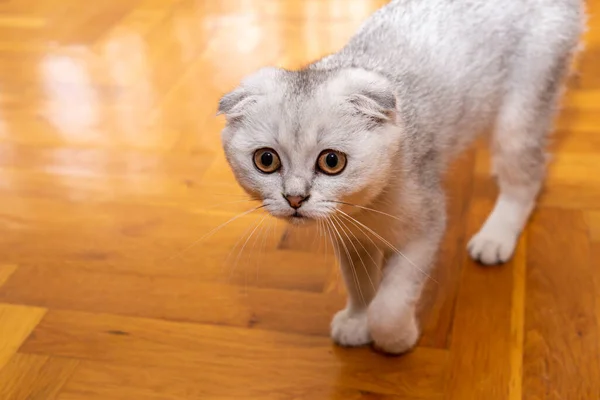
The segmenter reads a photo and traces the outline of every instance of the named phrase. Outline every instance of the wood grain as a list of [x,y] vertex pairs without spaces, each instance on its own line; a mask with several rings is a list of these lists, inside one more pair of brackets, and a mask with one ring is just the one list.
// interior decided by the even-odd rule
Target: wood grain
[[7,364],[21,345],[30,334],[45,314],[45,310],[41,308],[18,305],[0,304],[0,369]]
[[224,120],[215,116],[218,98],[238,84],[245,75],[266,64],[293,69],[341,48],[365,19],[388,0],[220,0],[110,0],[99,2],[72,0],[14,0],[0,2],[0,366],[0,400],[25,400],[390,399],[525,400],[544,399],[595,400],[600,398],[600,97],[600,0],[588,0],[589,27],[555,125],[548,176],[538,207],[510,264],[486,269],[469,261],[464,247],[492,207],[498,189],[490,174],[490,155],[484,140],[477,142],[452,164],[445,179],[448,196],[449,227],[420,307],[423,334],[416,349],[403,357],[387,358],[367,348],[344,349],[334,346],[328,337],[330,318],[344,304],[345,292],[332,250],[316,229],[292,229],[265,216],[237,185],[222,152],[220,134]]
[[[451,374],[448,384],[448,398],[455,399],[475,398],[508,399],[511,374],[511,319],[514,264],[520,262],[521,253],[516,254],[516,258],[501,267],[484,268],[469,259],[463,251],[463,262],[455,309],[451,342]],[[487,189],[474,186],[467,224],[467,231],[470,235],[475,232],[492,208],[495,189],[490,193],[482,190]]]
[[9,362],[4,368],[0,370],[0,398],[8,400],[55,400],[66,382],[71,376],[78,364],[77,360],[62,358],[55,358],[46,356],[26,354],[16,354],[11,358]]
[[600,357],[600,347],[596,303],[597,292],[594,282],[595,273],[591,261],[591,253],[587,229],[581,211],[546,209],[538,212],[529,230],[530,249],[528,253],[527,290],[525,329],[523,391],[527,398],[552,399],[559,398],[588,399],[600,397]]
[[4,284],[16,269],[16,265],[0,265],[0,287]]
[[[269,391],[274,392],[269,398],[286,398],[279,392],[298,391],[298,398],[311,398],[309,393],[321,390],[336,391],[342,388],[368,392],[403,395],[410,399],[439,397],[442,393],[444,372],[447,366],[445,352],[440,350],[422,349],[401,360],[382,358],[368,349],[346,352],[335,349],[327,338],[306,336],[253,329],[243,329],[93,314],[54,311],[48,314],[37,330],[36,335],[25,344],[22,351],[86,360],[66,388],[67,392],[95,393],[93,398],[119,399],[123,390],[133,398],[145,398],[145,393],[160,392],[163,387],[171,387],[175,398],[183,398],[181,393],[191,393],[193,398],[200,398],[200,394],[211,396],[261,398]],[[265,387],[263,379],[266,375],[278,376]],[[375,370],[370,366],[375,362],[379,365]]]

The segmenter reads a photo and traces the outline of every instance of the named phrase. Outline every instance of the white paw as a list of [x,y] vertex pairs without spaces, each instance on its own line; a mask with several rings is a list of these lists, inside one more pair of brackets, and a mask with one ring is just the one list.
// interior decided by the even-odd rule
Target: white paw
[[493,230],[482,230],[472,237],[468,245],[468,251],[472,259],[486,265],[494,265],[506,262],[511,258],[516,246],[518,235],[510,231],[501,229]]
[[358,313],[351,313],[347,308],[338,312],[334,317],[331,324],[331,337],[336,343],[342,346],[354,347],[369,344],[371,340],[369,333],[367,321],[367,315],[366,311]]
[[374,343],[374,347],[380,351],[389,354],[397,355],[405,353],[412,349],[418,342],[420,334],[417,321],[413,311],[406,312],[400,317],[387,316],[382,312],[370,310],[369,315],[369,327]]

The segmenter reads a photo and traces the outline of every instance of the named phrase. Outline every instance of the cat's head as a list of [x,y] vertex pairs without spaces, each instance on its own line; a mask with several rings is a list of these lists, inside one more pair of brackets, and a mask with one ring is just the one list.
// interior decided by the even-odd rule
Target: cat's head
[[245,79],[238,88],[222,97],[219,104],[219,113],[226,116],[228,122],[221,135],[226,157],[239,184],[254,197],[262,199],[265,208],[274,216],[296,222],[308,221],[328,217],[343,202],[365,207],[384,190],[394,171],[402,130],[398,123],[398,107],[392,84],[385,78],[376,73],[360,69],[287,71],[275,68],[264,68]]

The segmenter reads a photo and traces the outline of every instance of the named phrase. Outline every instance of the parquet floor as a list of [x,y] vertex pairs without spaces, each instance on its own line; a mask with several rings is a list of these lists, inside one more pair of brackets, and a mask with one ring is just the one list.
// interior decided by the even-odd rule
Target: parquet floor
[[0,400],[366,399],[539,399],[600,400],[600,3],[589,1],[590,30],[558,122],[552,149],[555,153],[544,195],[511,263],[497,268],[482,268],[468,260],[464,240],[478,228],[492,204],[496,190],[488,171],[488,155],[482,143],[465,153],[448,174],[450,226],[435,273],[422,305],[423,336],[416,351],[399,358],[384,357],[366,349],[339,349],[328,339],[329,319],[344,303],[343,290],[330,248],[312,231],[291,231],[258,213],[244,215],[210,237],[202,237],[213,228],[251,207],[235,184],[220,150],[219,132],[224,120],[215,117],[217,98],[258,66],[272,64],[293,68],[341,47],[362,21],[385,1],[353,0],[5,0],[0,2]]

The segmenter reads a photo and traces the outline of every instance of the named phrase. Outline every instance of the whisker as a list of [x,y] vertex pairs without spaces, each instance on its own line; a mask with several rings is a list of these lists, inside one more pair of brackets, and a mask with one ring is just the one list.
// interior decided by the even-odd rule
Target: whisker
[[244,197],[246,198],[251,197],[246,193],[225,193],[215,192],[211,192],[207,194],[206,195],[206,196],[223,197]]
[[248,210],[237,215],[232,218],[224,223],[213,229],[186,247],[167,259],[169,261],[176,257],[180,256],[205,239],[211,236],[218,231],[230,223],[236,220],[257,210],[265,207],[265,205],[262,205],[249,210]]
[[327,200],[327,202],[329,202],[346,205],[357,208],[381,214],[390,217],[399,221],[401,221],[402,220],[398,217],[393,215],[376,209],[358,205],[350,203],[339,201]]
[[209,207],[205,208],[202,209],[206,210],[210,210],[228,205],[235,204],[243,203],[248,202],[261,201],[258,199],[246,199],[242,200],[239,200],[222,203]]
[[[329,238],[329,241],[331,244],[334,260],[340,260],[341,256],[341,251],[340,253],[339,245],[337,245],[337,241],[334,241],[332,230],[330,226],[330,222],[329,218],[327,218],[323,220],[323,226],[326,228],[327,232],[326,232]],[[339,277],[339,268],[334,269],[338,274]],[[341,265],[338,266],[341,267]]]
[[334,243],[334,240],[330,226],[330,222],[329,218],[328,218],[324,220],[324,226],[326,227],[329,238],[334,255],[339,261],[340,257],[339,246],[336,246],[337,242]]
[[[340,229],[345,235],[352,246],[356,254],[357,254],[365,272],[370,282],[374,292],[376,292],[376,289],[368,270],[361,256],[353,242],[350,238],[346,231],[348,230],[347,226],[341,221],[341,219],[335,216],[331,216],[338,222]],[[359,241],[358,240],[354,234],[350,231],[350,235],[351,233],[357,241]],[[346,229],[343,228],[345,227]]]
[[257,255],[256,270],[256,281],[258,282],[259,269],[261,262],[261,257],[264,257],[266,249],[266,240],[273,226],[272,222],[271,224],[262,228],[261,231],[260,235],[262,235],[263,239],[261,247],[260,256],[259,258]]
[[231,256],[235,253],[239,246],[245,238],[249,237],[249,233],[256,225],[252,224],[254,223],[249,223],[247,228],[245,230],[236,241],[234,245],[230,250],[227,256],[223,262],[224,266],[228,264]]
[[325,222],[320,220],[319,219],[321,226],[321,237],[322,237],[321,241],[323,242],[325,263],[329,266],[329,246],[327,240],[325,229]]
[[[247,254],[249,258],[253,253],[256,248],[256,246],[262,235],[266,226],[266,224],[262,224],[262,220],[258,225],[260,228],[256,234],[252,243],[252,246],[250,250],[250,254]],[[269,216],[264,216],[263,220],[267,218]]]
[[348,248],[344,242],[342,237],[333,220],[332,219],[331,225],[335,230],[345,251],[347,257],[351,267],[355,284],[358,290],[364,305],[367,305],[363,294],[355,267]]
[[[369,232],[364,229],[364,228],[357,224],[353,221],[351,221],[353,224],[359,231],[361,233],[366,237],[379,253],[383,256],[385,256],[384,252],[381,250],[380,246],[376,244],[369,234]],[[332,208],[332,210],[337,211],[337,209],[336,208]],[[377,268],[381,270],[381,265]]]
[[[337,218],[338,222],[339,222],[344,225],[349,233],[353,236],[361,247],[370,258],[373,263],[377,268],[379,270],[381,270],[381,267],[373,258],[370,251],[364,246],[362,242],[352,231],[341,218]],[[381,253],[382,253],[380,249],[378,247],[370,237],[370,236],[366,235],[363,229],[359,226],[358,227],[359,231],[366,237],[370,240],[374,247]]]
[[317,219],[317,229],[318,243],[318,247],[316,252],[317,254],[321,254],[321,250],[323,243],[322,220],[321,222],[320,218],[318,221]]
[[323,229],[323,222],[321,219],[317,219],[317,233],[319,237],[319,244],[317,250],[317,254],[321,255],[322,253],[322,248],[325,247],[324,256],[325,254],[325,262],[327,262],[326,257],[327,253],[326,249],[327,245],[326,241],[324,244]]
[[315,239],[313,239],[318,241],[318,246],[315,252],[317,254],[319,254],[320,246],[320,235],[319,237],[320,231],[319,232],[320,225],[318,220],[316,221],[315,230]]
[[[316,231],[314,235],[313,234],[313,239],[311,243],[310,247],[311,251],[315,246],[315,244],[318,238],[318,234]],[[318,225],[315,229],[311,229],[311,231],[314,231],[318,229]],[[306,229],[307,231],[309,230],[307,229]]]
[[[262,220],[260,224],[259,222],[260,229],[254,237],[250,251],[250,253],[247,258],[251,261],[251,255],[256,255],[256,259],[258,260],[258,254],[255,252],[257,244],[261,237],[262,236],[264,242],[264,231],[266,227],[266,224],[262,224]],[[244,273],[245,281],[245,286],[247,286],[247,272],[245,269]],[[258,280],[258,262],[256,262],[257,271],[256,278],[256,283]],[[269,216],[264,216],[263,220],[267,218]],[[259,248],[260,250],[260,245]]]
[[423,270],[415,264],[406,256],[399,250],[395,247],[388,241],[380,235],[367,226],[362,223],[339,209],[334,209],[338,212],[345,216],[348,220],[354,224],[358,224],[366,229],[378,239],[380,240],[396,253],[404,258],[410,264],[423,274],[428,278],[439,284],[439,282],[429,274]]
[[250,239],[256,231],[258,228],[267,217],[268,216],[264,216],[256,225],[255,227],[249,235],[248,237],[241,248],[240,252],[239,252],[234,265],[230,272],[230,278],[231,278],[238,264],[242,254],[244,250]]

